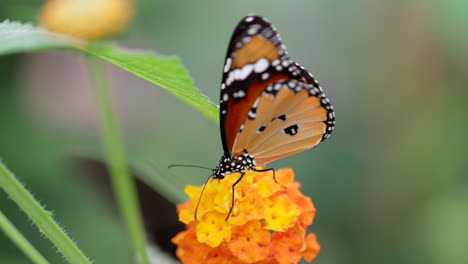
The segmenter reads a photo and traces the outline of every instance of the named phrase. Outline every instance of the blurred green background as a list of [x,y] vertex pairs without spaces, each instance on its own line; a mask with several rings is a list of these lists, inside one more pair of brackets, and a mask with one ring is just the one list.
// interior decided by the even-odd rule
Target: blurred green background
[[[249,12],[266,16],[278,29],[292,58],[314,73],[336,109],[337,123],[332,137],[316,149],[292,156],[271,164],[274,168],[293,167],[306,195],[312,197],[319,212],[311,231],[317,233],[322,250],[314,263],[393,263],[468,263],[468,117],[468,2],[461,0],[438,1],[434,0],[390,1],[380,0],[204,1],[139,0],[134,18],[126,33],[118,38],[122,46],[152,50],[162,54],[179,56],[190,72],[197,86],[216,103],[218,98],[223,61],[230,36],[237,22]],[[131,263],[133,258],[122,224],[100,199],[99,195],[77,177],[77,173],[66,166],[67,159],[82,153],[101,153],[96,111],[83,58],[77,52],[55,51],[0,57],[0,158],[56,217],[87,255],[98,263]],[[222,153],[218,125],[156,86],[109,64],[108,69],[113,93],[124,131],[128,155],[131,159],[152,161],[162,168],[173,163],[199,164],[214,167]],[[63,263],[62,259],[4,192],[0,192],[0,208],[45,256],[54,263]],[[0,9],[0,20],[36,21],[41,1],[3,0]],[[0,263],[30,263],[4,235],[0,233]],[[201,184],[207,175],[195,169],[173,172],[188,184]]]

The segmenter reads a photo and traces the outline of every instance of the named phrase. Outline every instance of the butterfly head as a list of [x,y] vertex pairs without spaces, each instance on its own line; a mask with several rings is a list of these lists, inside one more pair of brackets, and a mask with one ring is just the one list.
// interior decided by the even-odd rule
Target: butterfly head
[[248,153],[244,153],[236,158],[235,157],[231,157],[227,155],[223,155],[217,167],[213,169],[213,178],[218,179],[223,179],[226,174],[237,173],[245,173],[246,169],[251,170],[255,168],[256,164],[252,155]]

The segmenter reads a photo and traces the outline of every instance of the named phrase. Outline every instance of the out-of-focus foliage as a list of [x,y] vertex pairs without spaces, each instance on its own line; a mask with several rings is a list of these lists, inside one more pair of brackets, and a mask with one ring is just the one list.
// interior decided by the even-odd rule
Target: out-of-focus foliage
[[[44,29],[37,28],[30,24],[24,24],[17,22],[6,20],[0,23],[0,38],[2,41],[2,45],[0,45],[0,55],[4,55],[12,53],[27,52],[58,48],[62,48],[67,47],[67,39],[47,36],[49,35]],[[73,44],[73,38],[68,40]]]
[[124,69],[147,80],[159,85],[167,89],[180,99],[197,108],[208,117],[217,120],[217,110],[215,105],[209,102],[209,99],[198,91],[193,85],[193,81],[177,58],[162,57],[150,52],[146,52],[126,50],[119,48],[107,43],[89,43],[64,35],[58,34],[39,28],[34,27],[28,24],[23,24],[16,22],[5,21],[0,24],[0,54],[4,54],[61,48],[74,48],[91,54],[119,66]]
[[[253,12],[265,16],[275,24],[292,58],[311,70],[320,82],[336,109],[337,125],[332,137],[316,149],[278,161],[272,167],[293,167],[305,193],[312,196],[318,211],[312,230],[323,247],[316,263],[425,263],[468,263],[466,248],[468,231],[465,226],[468,185],[467,141],[468,125],[467,53],[468,23],[464,15],[465,1],[374,1],[366,0],[344,1],[333,0],[303,1],[158,1],[142,0],[137,2],[134,19],[126,34],[121,36],[121,45],[152,50],[162,54],[179,56],[202,91],[215,101],[218,97],[222,67],[228,41],[236,23],[245,15]],[[132,257],[120,221],[107,208],[95,191],[77,177],[77,173],[64,165],[66,158],[78,153],[98,153],[95,111],[85,71],[80,58],[74,53],[61,51],[0,57],[0,118],[0,156],[7,164],[48,208],[54,208],[56,217],[90,257],[98,263],[131,263]],[[166,177],[171,181],[199,184],[208,176],[203,171],[179,169],[168,172],[164,169],[168,164],[183,163],[215,166],[222,151],[218,125],[170,95],[123,71],[109,66],[109,76],[126,136],[127,148],[132,159],[155,164],[154,177]],[[44,240],[4,194],[0,194],[0,208],[45,256],[54,263],[61,263],[50,244]],[[0,19],[35,21],[42,1],[19,0],[2,3]],[[0,235],[0,259],[10,263],[27,263],[23,255],[4,237]]]

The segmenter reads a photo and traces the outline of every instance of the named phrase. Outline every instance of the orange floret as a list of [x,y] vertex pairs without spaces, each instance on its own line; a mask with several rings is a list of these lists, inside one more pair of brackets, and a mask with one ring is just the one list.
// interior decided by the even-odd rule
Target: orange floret
[[[203,197],[199,198],[203,187],[188,186],[184,189],[190,199],[178,205],[179,219],[187,225],[187,230],[180,233],[171,241],[179,246],[176,253],[184,264],[197,263],[204,263],[215,264],[219,263],[244,264],[248,263],[267,264],[298,263],[302,257],[309,262],[315,258],[321,249],[314,234],[306,234],[307,226],[312,224],[315,214],[315,209],[311,199],[299,192],[300,184],[294,181],[294,172],[290,169],[282,169],[275,172],[277,183],[273,178],[273,171],[263,172],[247,171],[244,177],[235,188],[235,204],[230,218],[225,220],[230,209],[232,196],[232,185],[241,175],[237,173],[228,175],[222,180],[217,181],[213,180],[208,182]],[[197,200],[201,198],[196,221],[194,215]]]
[[284,194],[277,196],[267,200],[266,204],[265,223],[265,228],[270,230],[277,231],[284,231],[294,225],[297,219],[300,214],[300,210],[291,200],[287,195]]
[[231,236],[231,226],[225,219],[225,215],[215,211],[213,212],[209,212],[203,215],[196,226],[196,231],[197,239],[200,243],[204,243],[212,247],[216,247],[224,241],[230,240]]
[[313,233],[311,233],[307,235],[305,239],[307,249],[305,250],[303,256],[305,260],[310,262],[314,259],[315,259],[319,252],[321,247],[320,246],[318,243],[316,235]]
[[254,263],[262,260],[268,257],[269,253],[268,247],[271,241],[270,238],[270,234],[268,230],[264,229],[259,221],[251,221],[243,225],[234,227],[233,233],[231,238],[231,242],[227,243],[229,249],[234,256],[236,256],[239,261],[247,263]]

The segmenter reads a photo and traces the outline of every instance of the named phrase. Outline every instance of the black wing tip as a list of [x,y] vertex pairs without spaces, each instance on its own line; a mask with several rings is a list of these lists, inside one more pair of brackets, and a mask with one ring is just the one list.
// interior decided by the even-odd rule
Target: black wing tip
[[240,24],[267,24],[269,25],[270,23],[265,17],[252,13],[250,13],[243,17],[239,23]]

